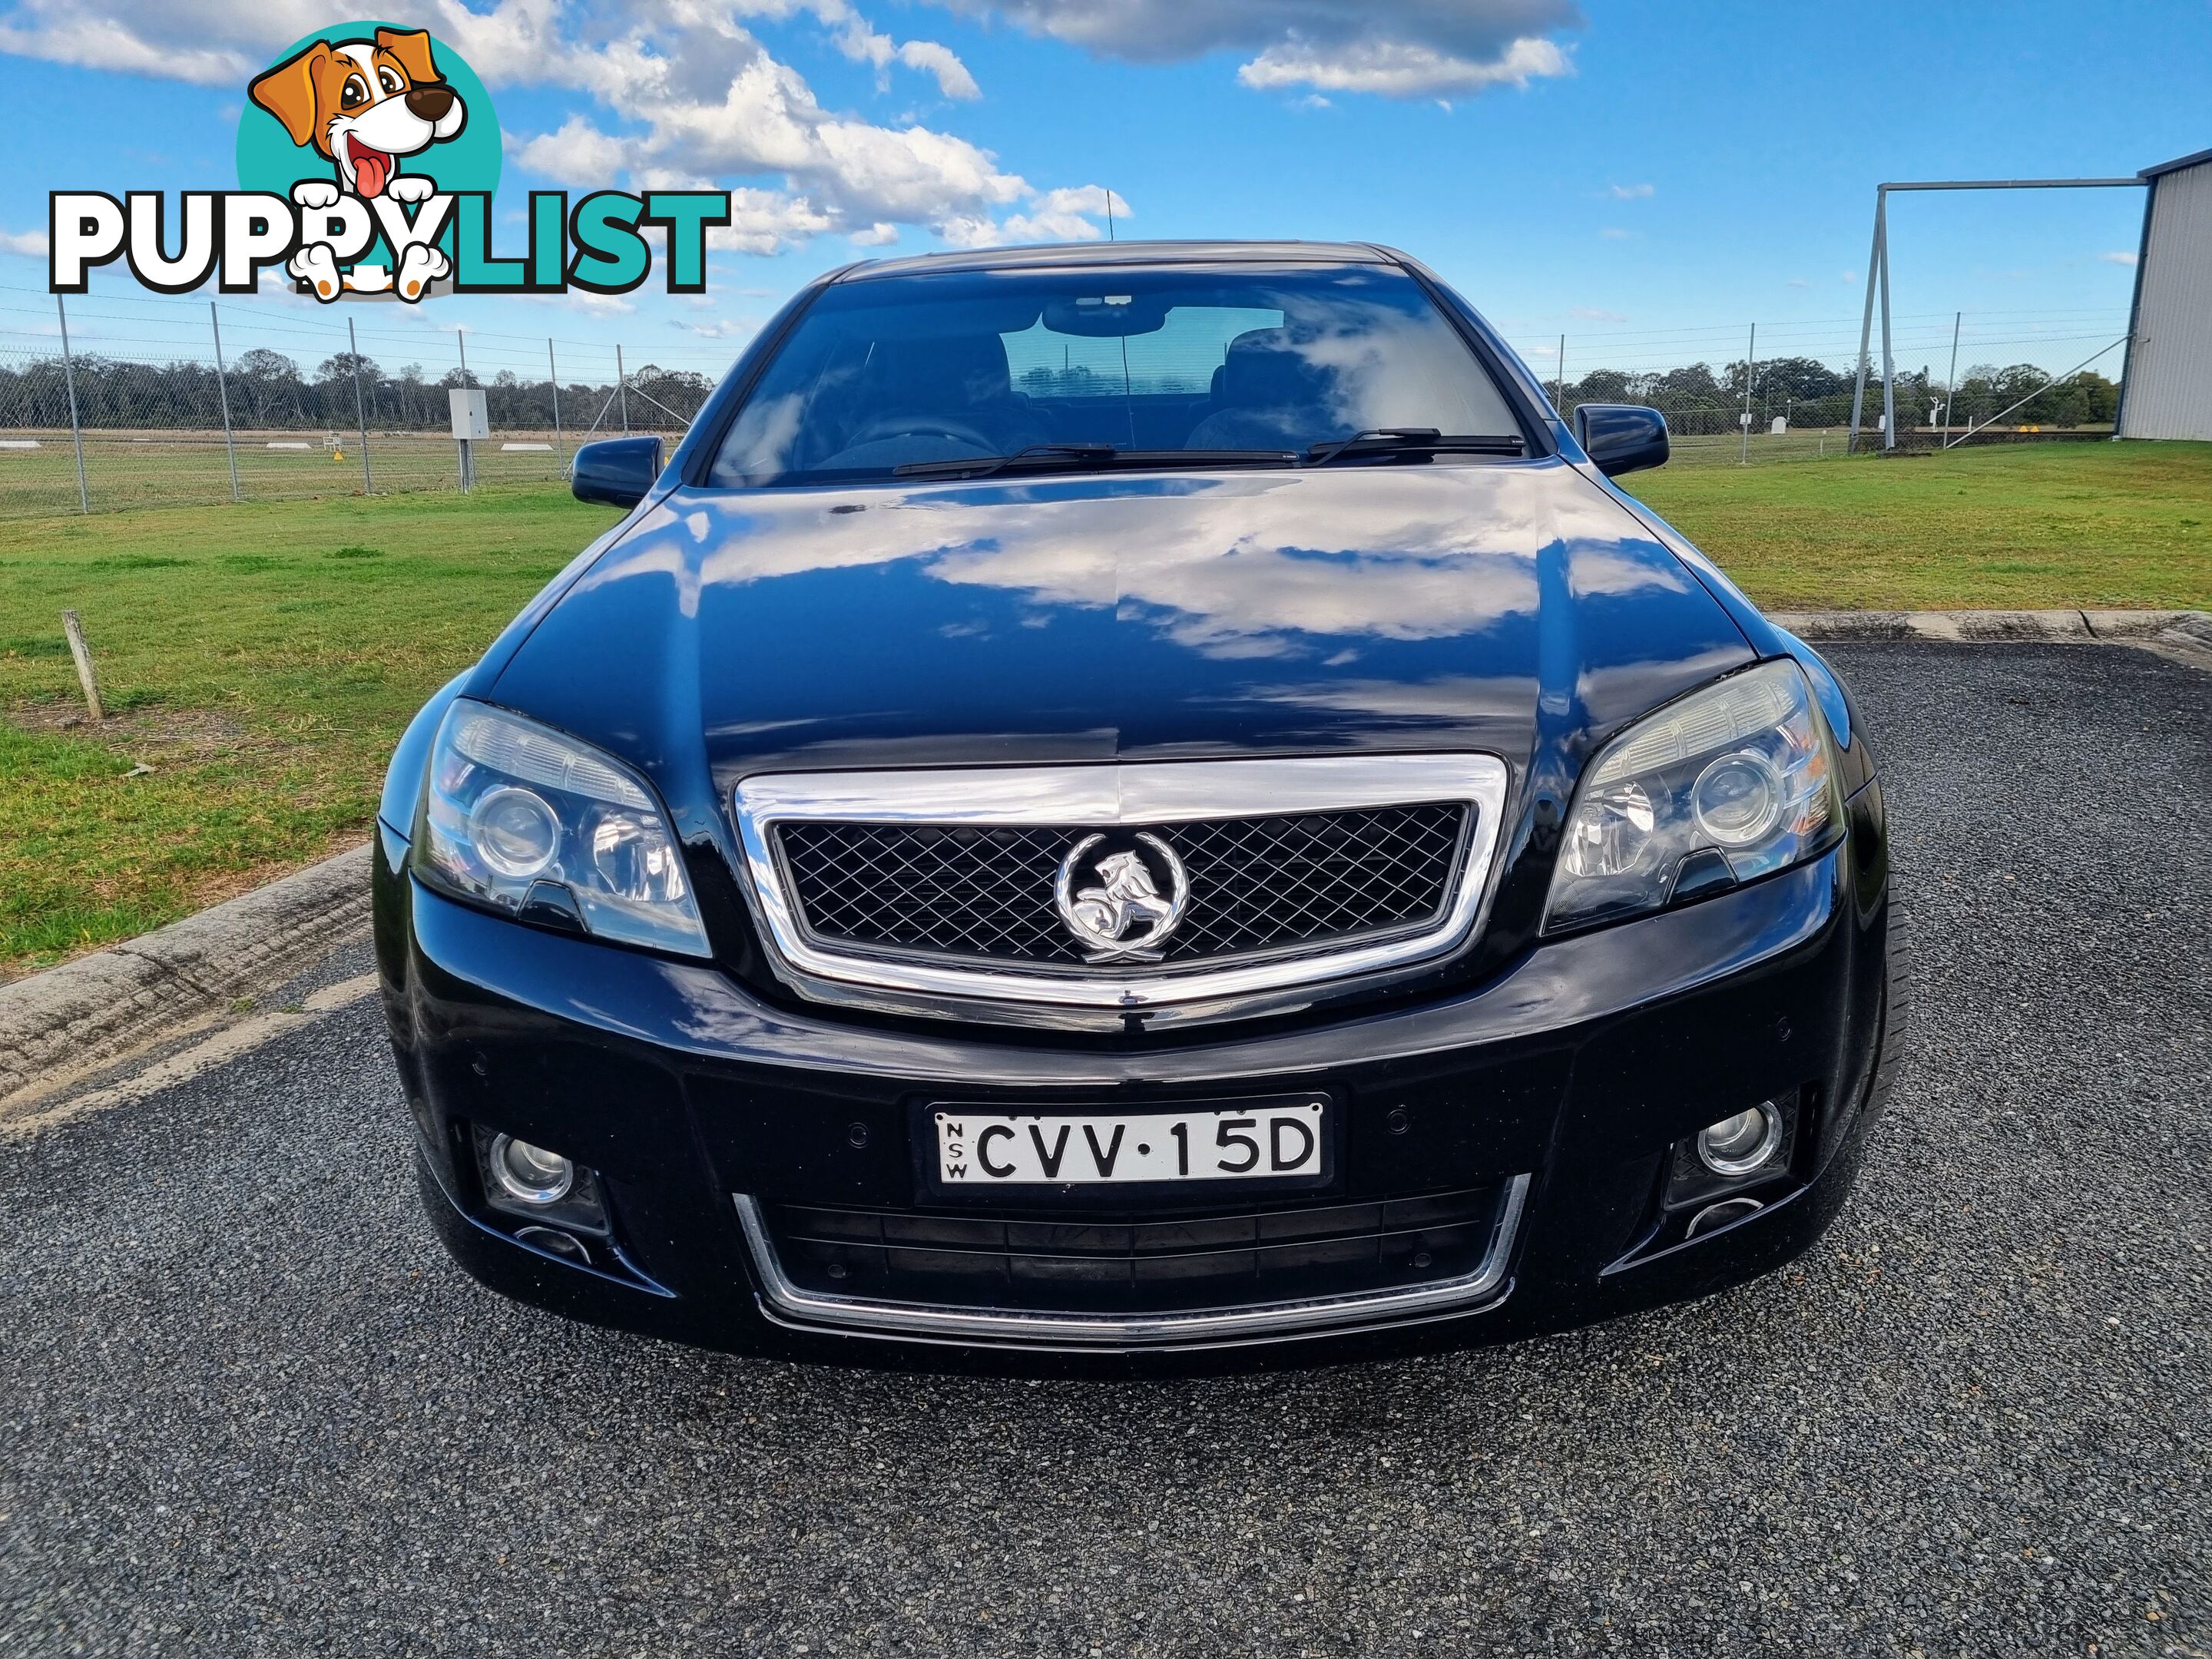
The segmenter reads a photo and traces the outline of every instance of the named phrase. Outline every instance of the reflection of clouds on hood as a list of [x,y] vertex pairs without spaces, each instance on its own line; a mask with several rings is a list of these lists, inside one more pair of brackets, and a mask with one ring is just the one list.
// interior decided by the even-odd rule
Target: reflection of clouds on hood
[[[1534,609],[1538,599],[1533,551],[1488,552],[1440,546],[1442,526],[1408,526],[1388,538],[1396,550],[1323,552],[1250,534],[1224,546],[1177,538],[1116,548],[1109,543],[1042,538],[992,554],[955,553],[935,560],[931,568],[944,580],[1021,589],[1049,604],[1084,603],[1111,584],[1118,584],[1117,614],[1127,621],[1148,621],[1174,642],[1215,656],[1275,656],[1295,647],[1291,635],[1366,636],[1401,640],[1445,637],[1488,626],[1500,613]],[[1328,526],[1309,522],[1297,527],[1319,547],[1328,546]]]
[[1692,580],[1687,573],[1668,562],[1640,560],[1610,547],[1577,549],[1569,568],[1569,588],[1577,598],[1621,594],[1654,586],[1676,592],[1689,591]]
[[1534,702],[1536,683],[1533,678],[1445,675],[1422,680],[1361,679],[1274,686],[1243,694],[1250,700],[1373,717],[1379,721],[1416,725],[1453,722],[1463,719],[1468,708],[1502,703],[1518,707]]
[[1324,473],[1087,481],[1082,485],[939,489],[700,493],[650,518],[582,586],[658,571],[709,586],[732,586],[906,561],[949,586],[999,589],[1052,606],[1107,609],[1187,648],[1216,658],[1285,656],[1354,639],[1422,641],[1469,634],[1539,607],[1538,555],[1554,542],[1566,544],[1571,590],[1577,596],[1686,585],[1674,560],[1615,545],[1621,536],[1645,538],[1616,504],[1565,468],[1444,465]]

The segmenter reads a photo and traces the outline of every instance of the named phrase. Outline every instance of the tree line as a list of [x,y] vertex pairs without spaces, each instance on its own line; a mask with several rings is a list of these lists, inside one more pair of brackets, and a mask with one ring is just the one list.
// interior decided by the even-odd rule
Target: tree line
[[[335,353],[307,373],[285,354],[263,347],[241,353],[219,383],[213,366],[187,359],[160,365],[94,355],[73,358],[77,409],[87,428],[219,430],[227,393],[231,422],[240,428],[348,428],[356,424],[356,368],[362,419],[376,430],[445,430],[449,427],[448,391],[460,386],[483,387],[495,430],[551,431],[556,424],[556,389],[550,379],[526,380],[506,369],[486,380],[458,368],[430,380],[415,362],[389,373],[368,356]],[[1635,403],[1661,410],[1683,434],[1735,430],[1744,404],[1747,365],[1741,359],[1717,368],[1703,362],[1655,373],[1595,368],[1563,384],[1547,380],[1562,409],[1592,402]],[[2005,425],[2109,426],[2117,416],[2118,385],[2092,371],[2038,392],[2045,374],[2032,365],[1976,365],[1962,377],[1948,418],[1953,428],[1988,421],[2025,396]],[[567,431],[609,430],[633,429],[681,430],[714,387],[709,376],[647,364],[629,377],[624,398],[609,382],[568,381],[558,387],[559,424]],[[1838,427],[1849,422],[1853,377],[1809,357],[1781,357],[1750,365],[1751,410],[1756,430],[1780,415],[1795,425]],[[63,428],[70,422],[63,360],[58,356],[0,366],[0,428]],[[1899,428],[1942,423],[1944,388],[1923,370],[1896,375]],[[1115,389],[1083,370],[1033,370],[1024,386],[1036,396],[1102,395]],[[1880,378],[1869,376],[1863,423],[1873,428],[1883,408]]]
[[[219,379],[213,365],[185,359],[160,365],[96,355],[76,355],[71,360],[79,420],[88,428],[220,430],[226,398],[231,424],[240,428],[349,429],[359,418],[377,430],[447,430],[451,421],[447,392],[465,386],[484,390],[489,423],[495,430],[553,430],[556,391],[550,377],[532,381],[505,369],[487,379],[458,368],[432,380],[414,362],[389,373],[367,356],[342,352],[324,359],[310,374],[282,352],[263,348],[243,352]],[[559,425],[568,432],[615,431],[630,429],[680,430],[696,412],[715,384],[703,374],[647,364],[629,374],[621,396],[611,382],[566,381],[557,388]],[[70,398],[64,361],[58,355],[0,366],[0,428],[64,428],[70,425]]]
[[[2092,371],[2040,390],[2046,373],[2031,364],[1972,366],[1960,377],[1948,418],[1953,428],[1989,421],[2025,397],[2027,402],[2004,419],[2005,426],[2107,427],[2117,418],[2119,384]],[[1734,430],[1745,405],[1746,362],[1739,359],[1719,368],[1701,362],[1651,374],[1597,369],[1557,387],[1556,400],[1563,410],[1581,403],[1627,403],[1660,409],[1680,430]],[[1846,426],[1850,422],[1855,375],[1808,357],[1780,357],[1750,364],[1751,410],[1755,428],[1762,430],[1778,415],[1799,426]],[[1895,398],[1899,428],[1943,423],[1944,386],[1924,370],[1896,374]],[[1872,429],[1883,409],[1883,387],[1879,374],[1869,374],[1863,422]]]

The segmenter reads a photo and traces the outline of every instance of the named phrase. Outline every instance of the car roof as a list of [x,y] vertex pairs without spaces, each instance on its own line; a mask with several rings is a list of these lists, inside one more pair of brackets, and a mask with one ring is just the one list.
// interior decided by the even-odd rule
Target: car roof
[[1080,267],[1108,268],[1153,264],[1401,264],[1403,256],[1376,245],[1296,240],[1236,241],[1193,240],[1047,245],[954,251],[861,263],[840,272],[834,281],[849,282],[925,273]]

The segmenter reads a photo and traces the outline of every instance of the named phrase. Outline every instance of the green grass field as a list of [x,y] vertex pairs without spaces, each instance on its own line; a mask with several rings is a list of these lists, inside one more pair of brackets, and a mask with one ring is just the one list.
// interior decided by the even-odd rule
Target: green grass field
[[[240,498],[249,502],[347,494],[360,488],[363,471],[358,439],[352,431],[242,431],[228,452],[220,434],[90,432],[83,441],[86,493],[93,512],[232,503],[230,461],[235,457]],[[9,434],[14,442],[35,441],[37,448],[0,447],[0,520],[46,517],[80,511],[76,454],[68,430]],[[459,451],[449,437],[426,433],[372,434],[368,471],[379,493],[457,489]],[[482,484],[559,484],[564,458],[575,448],[575,434],[518,432],[477,446],[476,475]],[[507,443],[543,444],[544,448],[506,448]]]
[[[617,515],[544,488],[161,510],[0,524],[0,976],[158,925],[357,840],[371,817],[384,757],[425,695],[471,661],[538,588]],[[112,715],[97,733],[79,722],[82,705],[58,622],[64,607],[81,611]]]
[[1871,609],[2212,608],[2212,444],[2096,442],[2000,447],[1920,456],[1762,466],[1667,468],[1623,481],[1715,559],[1762,605],[1779,610]]
[[[388,749],[423,696],[472,659],[541,584],[614,517],[549,486],[189,507],[0,522],[0,978],[148,929],[351,842],[366,831]],[[1729,568],[1759,602],[1782,609],[2212,605],[2212,446],[2081,445],[1966,453],[1934,459],[1670,469],[1631,479],[1642,495]],[[87,726],[58,620],[64,607],[79,609],[98,660],[112,718],[96,732]]]

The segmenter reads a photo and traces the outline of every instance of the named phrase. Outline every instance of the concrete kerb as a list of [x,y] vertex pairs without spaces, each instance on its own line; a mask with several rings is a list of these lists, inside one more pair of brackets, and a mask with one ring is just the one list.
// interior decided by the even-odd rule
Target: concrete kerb
[[[364,845],[155,933],[0,988],[0,1109],[49,1094],[61,1083],[133,1054],[288,979],[366,930],[368,925],[371,848]],[[2212,614],[2199,611],[2067,611],[1770,613],[1776,623],[1811,642],[1920,641],[1965,643],[2025,642],[2132,645],[2212,670]]]
[[2067,610],[2030,611],[1769,612],[1771,621],[1812,643],[1916,640],[1974,643],[2120,643],[2179,653],[2203,664],[2212,664],[2212,614],[2191,611]]
[[0,1105],[49,1092],[55,1085],[125,1056],[284,981],[367,929],[369,919],[371,850],[366,844],[146,935],[0,988]]

